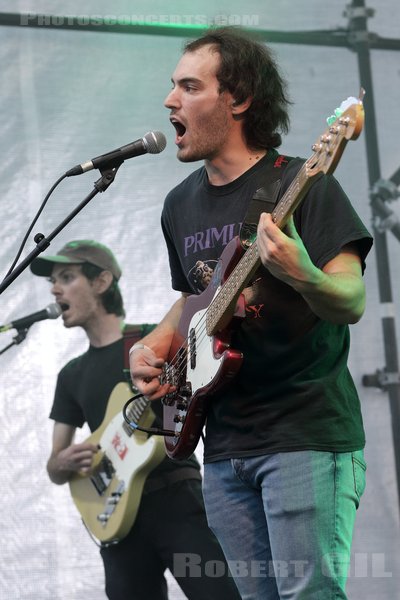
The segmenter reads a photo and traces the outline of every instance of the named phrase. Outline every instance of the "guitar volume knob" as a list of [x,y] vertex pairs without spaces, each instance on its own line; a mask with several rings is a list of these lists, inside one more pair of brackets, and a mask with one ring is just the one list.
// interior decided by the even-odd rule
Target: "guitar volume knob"
[[[185,397],[190,397],[192,394],[192,387],[190,382],[186,382],[184,385],[180,386],[179,391],[180,396]],[[186,401],[182,398],[181,399],[182,401]]]
[[176,403],[176,408],[179,410],[183,411],[187,409],[188,405],[188,404],[187,400],[181,399]]
[[174,422],[177,423],[183,423],[185,419],[185,417],[180,415],[175,415],[173,419]]

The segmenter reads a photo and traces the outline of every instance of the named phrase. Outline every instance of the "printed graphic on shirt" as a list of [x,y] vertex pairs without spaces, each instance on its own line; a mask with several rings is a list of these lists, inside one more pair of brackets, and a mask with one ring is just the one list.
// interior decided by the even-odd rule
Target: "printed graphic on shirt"
[[[196,290],[196,293],[201,293],[211,284],[216,289],[220,286],[222,277],[222,265],[221,261],[209,260],[211,261],[197,261],[189,273],[188,278]],[[260,281],[262,279],[257,277],[257,280],[243,290],[245,301],[246,318],[257,319],[264,317],[264,303],[256,303],[257,294],[254,289],[253,284]]]
[[[227,244],[236,236],[239,234],[241,223],[231,223],[219,227],[211,227],[203,231],[199,231],[187,236],[183,238],[184,252],[184,256],[189,257],[195,255],[201,255],[201,253],[210,254],[210,250],[217,250],[211,253],[219,258]],[[187,277],[196,293],[201,293],[207,288],[212,279],[215,268],[219,261],[214,258],[210,259],[206,258],[203,256],[194,262],[187,273]]]
[[283,155],[279,155],[275,161],[273,166],[275,167],[273,168],[280,168],[282,167],[282,163],[286,163],[286,165],[289,161],[287,157]]
[[188,275],[188,279],[192,285],[196,289],[196,293],[200,293],[204,291],[207,287],[211,281],[214,271],[218,263],[219,262],[215,260],[203,261],[198,260],[189,272]]
[[265,303],[261,302],[264,296],[259,294],[262,287],[263,278],[259,276],[249,284],[243,291],[244,296],[245,300],[246,319],[258,319],[263,318],[266,314],[267,307],[266,307]]
[[191,254],[197,254],[197,253],[208,249],[225,247],[234,236],[239,234],[241,223],[232,223],[222,226],[220,230],[216,227],[211,227],[204,231],[199,231],[184,238],[184,256],[186,257]]
[[263,311],[265,304],[259,304],[255,305],[246,305],[245,309],[246,311],[246,315],[247,317],[256,319],[258,318],[262,318],[263,314]]

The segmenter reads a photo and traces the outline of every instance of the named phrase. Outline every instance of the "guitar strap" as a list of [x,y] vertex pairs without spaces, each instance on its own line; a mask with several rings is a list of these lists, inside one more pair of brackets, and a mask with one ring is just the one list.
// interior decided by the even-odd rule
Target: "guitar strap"
[[258,187],[249,205],[245,218],[240,231],[240,240],[243,246],[250,246],[254,241],[256,237],[257,227],[260,216],[263,211],[271,214],[278,200],[283,176],[287,165],[293,158],[285,155],[278,155],[274,162],[268,161],[259,178],[260,187]]

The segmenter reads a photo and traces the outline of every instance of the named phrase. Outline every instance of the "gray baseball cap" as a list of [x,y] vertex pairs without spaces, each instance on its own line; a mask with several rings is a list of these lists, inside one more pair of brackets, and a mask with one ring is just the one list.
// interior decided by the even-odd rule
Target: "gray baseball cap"
[[54,264],[76,264],[89,263],[99,267],[102,269],[110,271],[116,280],[120,278],[122,273],[121,269],[111,250],[104,245],[94,240],[76,240],[67,243],[56,255],[39,257],[34,259],[30,266],[31,271],[36,275],[43,276],[50,276],[52,272]]

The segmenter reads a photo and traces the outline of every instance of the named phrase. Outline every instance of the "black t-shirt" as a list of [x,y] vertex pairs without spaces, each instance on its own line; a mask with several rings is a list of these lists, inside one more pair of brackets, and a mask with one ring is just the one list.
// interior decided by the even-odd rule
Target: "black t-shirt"
[[[58,376],[54,400],[50,415],[53,420],[76,427],[82,427],[86,421],[91,431],[95,431],[101,424],[104,418],[110,396],[118,383],[128,381],[123,371],[124,361],[124,341],[122,339],[108,345],[98,348],[90,346],[84,354],[68,362],[60,372]],[[150,473],[148,480],[176,469],[190,466],[199,471],[199,465],[194,456],[187,460],[178,462],[173,461],[167,457]],[[151,406],[159,419],[162,413],[161,402],[153,402]],[[125,421],[121,412],[121,424]]]
[[[365,442],[359,400],[347,364],[349,341],[349,328],[345,325],[337,325],[318,319],[300,295],[289,286],[273,277],[264,267],[260,267],[246,291],[246,315],[233,335],[231,346],[243,352],[244,358],[240,371],[233,380],[213,397],[208,414],[205,447],[205,462],[224,458],[258,455],[263,453],[307,449],[340,451],[350,451],[362,448]],[[168,249],[173,287],[179,291],[199,294],[205,289],[224,247],[238,234],[247,212],[250,200],[259,186],[263,172],[268,168],[278,173],[286,160],[273,151],[237,179],[225,186],[211,186],[204,168],[200,168],[167,195],[162,215],[162,225]],[[356,242],[363,264],[372,243],[371,237],[336,180],[331,176],[322,176],[314,185],[294,214],[295,225],[314,264],[320,268],[337,255],[345,244]],[[285,169],[281,193],[286,190],[302,161],[295,159]]]

